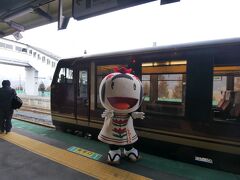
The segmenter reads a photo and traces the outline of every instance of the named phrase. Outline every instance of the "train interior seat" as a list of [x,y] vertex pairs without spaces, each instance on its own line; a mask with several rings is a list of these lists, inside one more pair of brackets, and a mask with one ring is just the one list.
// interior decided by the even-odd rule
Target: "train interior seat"
[[184,105],[182,103],[176,102],[165,102],[155,101],[146,105],[146,112],[152,114],[161,115],[165,115],[180,116],[184,116]]
[[232,109],[230,111],[230,115],[233,117],[240,117],[240,91],[236,91],[234,94],[234,98],[233,105]]
[[239,117],[240,115],[240,91],[235,91],[227,90],[221,93],[223,94],[222,98],[219,102],[215,110],[214,111],[215,117],[223,119],[231,119],[235,117]]
[[219,108],[223,111],[226,111],[230,109],[232,107],[230,107],[232,103],[233,99],[233,92],[228,90],[229,91],[225,91],[224,94],[223,98],[223,102],[220,107],[217,108]]

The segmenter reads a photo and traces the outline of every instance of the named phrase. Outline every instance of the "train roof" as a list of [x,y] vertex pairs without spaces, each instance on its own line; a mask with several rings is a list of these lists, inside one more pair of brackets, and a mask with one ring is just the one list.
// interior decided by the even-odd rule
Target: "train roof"
[[126,55],[132,55],[145,54],[157,52],[167,52],[189,50],[193,50],[210,48],[228,46],[240,46],[240,38],[231,38],[227,39],[223,39],[213,40],[203,41],[191,42],[179,44],[175,44],[167,45],[152,47],[136,49],[127,50],[119,51],[104,53],[88,55],[84,55],[84,56],[62,59],[63,60],[84,60],[102,58],[114,57]]

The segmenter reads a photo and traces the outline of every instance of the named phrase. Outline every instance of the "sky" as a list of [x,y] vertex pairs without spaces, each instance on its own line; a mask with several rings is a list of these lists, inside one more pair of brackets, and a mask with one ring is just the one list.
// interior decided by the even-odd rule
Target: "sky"
[[[153,46],[154,42],[157,46],[177,44],[199,41],[240,37],[240,25],[239,21],[240,15],[240,0],[181,0],[180,2],[164,5],[160,5],[160,1],[153,2],[133,7],[78,21],[71,18],[67,28],[68,29],[57,31],[57,22],[22,32],[23,38],[18,41],[24,43],[47,50],[62,58],[82,56],[86,50],[88,54],[92,54],[110,52],[149,47]],[[0,77],[2,77],[5,71],[16,72],[10,76],[17,81],[24,78],[24,68],[4,66],[0,64]],[[5,38],[15,40],[12,35]]]
[[[139,48],[151,47],[155,41],[157,46],[183,43],[215,39],[220,39],[236,37],[240,37],[240,25],[239,23],[240,13],[239,9],[240,5],[240,0],[182,0],[179,2],[160,6],[160,1],[153,2],[125,9],[79,21],[75,20],[71,18],[67,28],[68,29],[57,31],[57,23],[54,23],[22,32],[23,37],[19,42],[25,43],[45,49],[63,58],[65,58],[83,55],[85,49],[88,54],[92,54]],[[8,39],[14,39],[11,35]]]

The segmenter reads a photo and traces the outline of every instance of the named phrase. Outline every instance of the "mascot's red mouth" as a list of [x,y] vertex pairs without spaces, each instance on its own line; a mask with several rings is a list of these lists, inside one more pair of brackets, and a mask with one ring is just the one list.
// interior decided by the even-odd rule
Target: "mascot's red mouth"
[[109,102],[111,105],[112,106],[115,108],[124,110],[125,109],[129,109],[136,105],[138,101],[138,99],[131,98],[125,97],[111,97],[107,98]]

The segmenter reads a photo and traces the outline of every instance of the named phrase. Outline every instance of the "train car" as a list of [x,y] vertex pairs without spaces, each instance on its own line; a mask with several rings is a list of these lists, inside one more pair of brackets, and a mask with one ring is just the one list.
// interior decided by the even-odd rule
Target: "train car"
[[240,39],[227,39],[225,40],[219,40],[158,47],[96,55],[88,55],[81,57],[60,60],[57,66],[51,86],[51,108],[53,124],[59,129],[65,130],[68,129],[77,130],[86,133],[91,133],[95,138],[104,124],[101,115],[104,110],[100,102],[98,91],[100,83],[104,76],[112,72],[114,67],[118,67],[125,66],[133,69],[133,73],[141,79],[144,91],[144,99],[139,111],[145,112],[145,120],[134,120],[134,125],[140,139],[137,144],[142,149],[162,156],[200,165],[240,173]]

